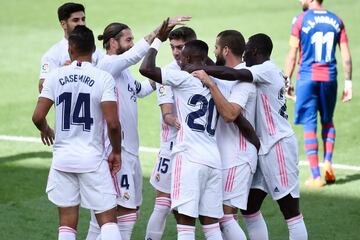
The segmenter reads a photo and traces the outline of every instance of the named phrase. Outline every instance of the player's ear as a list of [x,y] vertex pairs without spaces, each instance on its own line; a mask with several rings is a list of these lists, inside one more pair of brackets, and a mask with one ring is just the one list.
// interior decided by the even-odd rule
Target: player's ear
[[225,46],[222,51],[223,51],[223,55],[225,56],[229,54],[230,48],[229,50],[228,46]]
[[60,26],[65,30],[67,29],[67,25],[65,20],[61,20],[60,22]]

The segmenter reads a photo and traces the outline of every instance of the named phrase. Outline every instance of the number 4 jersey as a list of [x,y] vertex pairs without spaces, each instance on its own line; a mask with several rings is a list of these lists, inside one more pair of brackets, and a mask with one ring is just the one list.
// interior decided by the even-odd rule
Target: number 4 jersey
[[348,41],[344,25],[341,19],[333,13],[320,8],[319,10],[309,10],[301,14],[293,20],[292,31],[290,41],[290,46],[299,47],[300,53],[298,74],[297,79],[303,80],[324,81],[335,81],[337,76],[335,53],[336,45]]
[[113,77],[108,73],[94,67],[89,62],[80,62],[74,61],[71,65],[55,69],[45,81],[40,97],[48,98],[54,102],[55,110],[55,141],[53,149],[53,159],[52,166],[59,171],[82,173],[96,170],[104,158],[104,130],[105,124],[101,107],[101,102],[108,101],[116,101],[114,81]]
[[216,141],[215,134],[218,116],[214,102],[207,87],[202,84],[200,80],[194,77],[187,72],[178,70],[162,69],[162,84],[171,86],[173,91],[177,112],[178,118],[181,124],[181,128],[178,132],[176,145],[173,150],[173,153],[184,151],[191,155],[191,161],[195,162],[215,168],[221,169],[221,163]]

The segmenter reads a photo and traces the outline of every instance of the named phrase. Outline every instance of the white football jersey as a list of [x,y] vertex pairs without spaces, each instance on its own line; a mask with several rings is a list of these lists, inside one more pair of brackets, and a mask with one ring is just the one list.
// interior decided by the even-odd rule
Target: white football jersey
[[[51,47],[43,56],[41,60],[41,67],[40,72],[39,79],[46,79],[50,72],[55,69],[64,66],[66,62],[71,62],[70,57],[68,51],[68,41],[65,37],[62,40]],[[93,53],[92,58],[92,63],[95,67],[96,66],[98,62],[104,55],[104,53],[98,50],[97,50]]]
[[168,69],[162,69],[162,84],[171,86],[173,90],[177,112],[177,116],[181,124],[180,130],[178,131],[176,144],[173,150],[173,153],[182,151],[186,151],[191,154],[192,158],[190,160],[197,163],[209,166],[214,168],[221,169],[221,162],[220,157],[216,143],[216,139],[215,135],[217,122],[217,110],[208,88],[203,85],[200,80],[194,77],[190,74],[188,72]]
[[[217,137],[218,146],[222,162],[223,169],[227,169],[244,163],[248,163],[252,166],[252,170],[256,168],[257,152],[255,147],[249,142],[246,139],[239,131],[238,127],[233,123],[226,123],[221,116],[218,123],[216,138]],[[242,114],[254,127],[255,125],[256,92],[255,84],[236,81],[221,81],[221,87],[220,89],[224,97],[230,102],[239,105],[243,110]],[[245,64],[241,63],[234,68],[239,69],[245,67]]]
[[53,100],[55,108],[55,142],[53,148],[53,160],[52,165],[55,169],[66,172],[75,172],[79,173],[95,171],[105,158],[104,153],[104,120],[101,108],[101,102],[108,101],[116,101],[114,79],[110,74],[94,67],[88,62],[79,62],[75,61],[70,65],[55,69],[45,80],[43,90],[39,96]]
[[[117,90],[118,108],[118,112],[122,130],[122,148],[134,155],[138,156],[139,154],[138,120],[137,99],[137,93],[138,87],[135,79],[132,75],[128,67],[137,63],[144,57],[150,46],[143,38],[132,47],[132,48],[120,55],[105,55],[98,64],[97,67],[110,73],[114,77]],[[108,147],[110,144],[108,141]]]
[[257,91],[256,120],[255,128],[261,142],[261,148],[259,154],[262,155],[268,153],[272,146],[281,139],[293,135],[294,133],[288,119],[285,92],[285,81],[281,70],[270,60],[261,64],[253,66],[247,69],[250,70],[253,76],[253,80],[256,85]]
[[[160,114],[160,155],[170,155],[173,148],[176,142],[176,138],[178,130],[176,128],[169,125],[165,123],[163,119],[162,114]],[[174,105],[172,111],[175,116],[177,111],[175,105],[174,97],[172,87],[156,83],[158,105],[169,103]],[[175,60],[163,68],[165,69],[180,70],[180,67]]]

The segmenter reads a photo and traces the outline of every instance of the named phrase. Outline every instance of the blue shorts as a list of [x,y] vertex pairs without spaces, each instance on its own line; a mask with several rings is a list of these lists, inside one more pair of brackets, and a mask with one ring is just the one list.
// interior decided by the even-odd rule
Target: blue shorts
[[296,90],[295,115],[294,124],[317,124],[317,112],[320,111],[321,123],[324,124],[329,123],[333,121],[333,115],[336,103],[337,93],[337,81],[322,82],[318,82],[309,80],[296,80]]

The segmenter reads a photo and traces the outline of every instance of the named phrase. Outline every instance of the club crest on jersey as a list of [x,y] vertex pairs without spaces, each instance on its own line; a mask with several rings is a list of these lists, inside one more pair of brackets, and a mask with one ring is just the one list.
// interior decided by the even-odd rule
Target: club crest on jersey
[[130,199],[130,194],[127,192],[126,191],[123,195],[123,199],[127,201]]
[[157,173],[155,179],[158,183],[160,180],[160,175],[161,174]]
[[43,64],[41,68],[43,74],[44,73],[48,73],[50,70],[49,64],[45,63],[46,64]]
[[166,90],[165,86],[161,85],[158,90],[160,98],[161,97],[166,96]]

